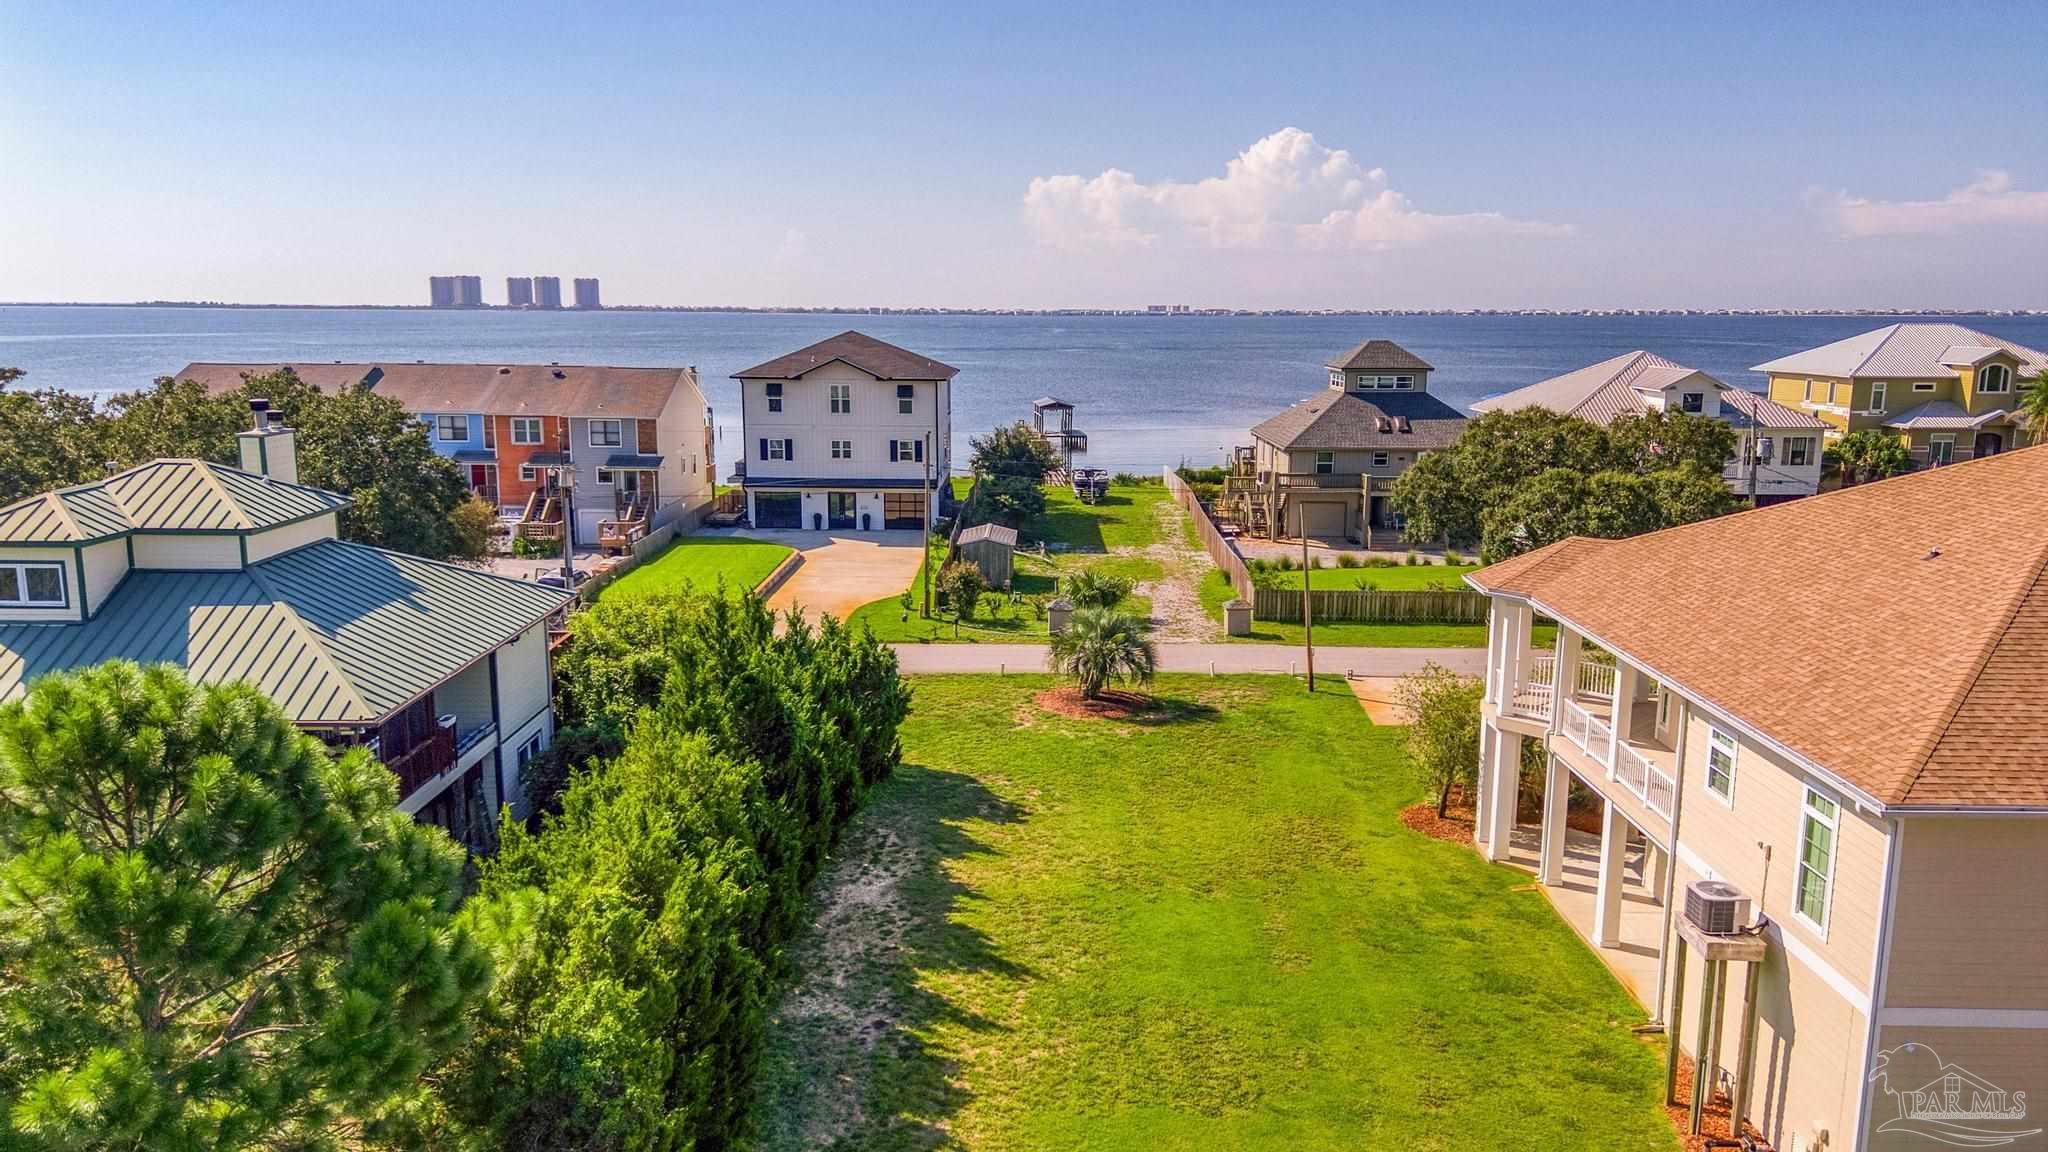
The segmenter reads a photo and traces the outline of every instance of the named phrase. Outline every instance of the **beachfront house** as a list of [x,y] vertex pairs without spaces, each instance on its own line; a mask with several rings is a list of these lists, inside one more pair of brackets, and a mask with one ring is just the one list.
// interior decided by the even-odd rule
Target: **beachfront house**
[[[1887,1079],[1901,1053],[1936,1051],[1946,1064],[2017,1091],[2048,1082],[2048,896],[2038,879],[2048,844],[2048,539],[2014,529],[2048,518],[2048,446],[1906,476],[1624,540],[1571,538],[1470,574],[1467,582],[1492,598],[1475,836],[1486,857],[1535,871],[1542,888],[1719,1091],[1779,1149],[1906,1148],[1908,1136],[1878,1131],[1917,1085]],[[1523,823],[1522,752],[1540,750],[1540,817]],[[2025,1122],[1987,1115],[1949,1117],[1986,1137],[2041,1127],[2039,1114]],[[1573,792],[1585,797],[1601,832],[1589,836],[1567,818]]]
[[241,469],[190,459],[161,459],[88,484],[52,491],[0,508],[0,699],[18,698],[39,675],[118,659],[180,665],[201,682],[248,681],[276,700],[300,727],[337,746],[365,745],[398,776],[402,810],[445,828],[475,851],[492,847],[500,805],[525,813],[519,771],[551,743],[554,729],[546,621],[566,606],[567,594],[539,585],[342,541],[336,533],[346,497],[296,483],[296,437],[258,410],[255,428],[240,435]]
[[850,330],[734,374],[740,385],[746,455],[731,480],[745,488],[747,514],[753,527],[845,531],[920,529],[940,513],[950,471],[951,393],[956,367]]
[[1392,481],[1428,451],[1449,446],[1463,429],[1466,418],[1427,390],[1431,365],[1390,340],[1368,340],[1326,362],[1327,388],[1251,428],[1252,444],[1234,449],[1221,507],[1225,517],[1252,535],[1376,543],[1375,530],[1391,535],[1401,527],[1387,500]]
[[1873,430],[1900,437],[1917,464],[1938,465],[1997,453],[2031,441],[2018,414],[2021,391],[2033,386],[2048,367],[2048,354],[1962,325],[1943,322],[1901,322],[1759,364],[1752,370],[1767,374],[1772,401],[1810,413],[1826,423],[1829,440],[1854,431]]
[[1604,426],[1625,413],[1659,411],[1697,415],[1729,423],[1737,433],[1737,449],[1722,471],[1729,488],[1740,495],[1754,495],[1759,506],[1814,494],[1820,486],[1822,438],[1826,425],[1815,415],[1782,406],[1761,395],[1728,386],[1712,376],[1640,349],[1472,404],[1472,410],[1481,413],[1537,407]]
[[392,398],[423,421],[435,451],[455,462],[473,492],[496,507],[519,535],[540,539],[559,539],[567,507],[573,506],[572,543],[580,548],[622,548],[649,531],[680,522],[692,526],[710,510],[715,476],[713,428],[695,368],[643,368],[549,364],[339,363],[193,363],[177,378],[198,380],[217,394],[241,388],[245,377],[286,368],[322,392],[361,387]]

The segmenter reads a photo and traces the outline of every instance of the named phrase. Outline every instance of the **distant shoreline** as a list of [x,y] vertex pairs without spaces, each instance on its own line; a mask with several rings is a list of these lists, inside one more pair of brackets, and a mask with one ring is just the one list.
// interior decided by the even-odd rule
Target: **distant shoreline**
[[1047,308],[1043,309],[997,308],[792,307],[609,305],[601,309],[545,309],[488,305],[457,308],[391,304],[250,304],[196,301],[98,301],[42,302],[0,301],[0,308],[149,308],[214,310],[367,311],[526,313],[625,312],[736,314],[1023,317],[1094,316],[1170,320],[1194,317],[1305,317],[1501,316],[1554,317],[1672,316],[1683,317],[1894,317],[1898,316],[1985,317],[2048,315],[2048,309],[1942,308],[1914,309],[1878,308],[1831,309],[1749,308],[1682,309],[1672,308],[1492,309],[1193,309],[1175,314],[1136,309]]

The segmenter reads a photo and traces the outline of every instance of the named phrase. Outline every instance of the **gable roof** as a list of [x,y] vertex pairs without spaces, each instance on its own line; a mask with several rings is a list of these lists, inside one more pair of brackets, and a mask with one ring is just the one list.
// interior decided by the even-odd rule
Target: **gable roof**
[[274,699],[300,724],[366,724],[380,720],[560,609],[570,597],[556,589],[359,545],[329,539],[236,571],[133,571],[89,621],[69,624],[0,624],[0,700],[19,695],[38,675],[117,659],[180,664],[203,683],[247,680]]
[[1392,341],[1381,339],[1372,339],[1359,344],[1325,362],[1327,368],[1342,370],[1388,369],[1400,371],[1431,371],[1433,366]]
[[1250,429],[1252,435],[1282,449],[1338,450],[1343,449],[1401,449],[1432,450],[1446,447],[1458,437],[1467,420],[1448,404],[1425,392],[1374,392],[1370,401],[1356,394],[1330,389],[1304,400]]
[[371,363],[195,363],[187,365],[177,377],[202,382],[215,396],[242,388],[244,375],[264,374],[287,367],[313,388],[328,393],[363,387],[396,400],[410,412],[655,419],[667,408],[678,386],[697,385],[694,370],[688,368],[595,366],[591,365],[385,362]]
[[1809,762],[1881,804],[1909,808],[2048,808],[2048,694],[2038,690],[2048,665],[2048,537],[2012,531],[2048,517],[2048,446],[2010,452],[1624,540],[1570,539],[1473,573],[1466,579],[1481,590],[1521,596]]
[[796,380],[815,368],[834,361],[843,362],[880,380],[933,381],[951,380],[959,369],[855,331],[850,330],[734,374],[733,379],[757,379]]
[[2048,367],[2048,354],[1965,326],[1943,322],[1900,322],[1759,364],[1752,369],[1757,372],[1835,377],[1924,378],[1956,378],[1955,365],[1972,365],[2001,350],[2020,360],[2022,376],[2037,376]]
[[998,544],[1014,547],[1018,539],[1018,533],[1014,528],[992,523],[985,523],[962,530],[955,544],[960,545],[984,541],[991,541]]
[[276,527],[348,506],[348,498],[323,489],[287,483],[206,461],[186,459],[160,459],[85,485],[51,491],[0,509],[0,543],[80,543],[119,536],[134,531],[191,532],[244,532]]

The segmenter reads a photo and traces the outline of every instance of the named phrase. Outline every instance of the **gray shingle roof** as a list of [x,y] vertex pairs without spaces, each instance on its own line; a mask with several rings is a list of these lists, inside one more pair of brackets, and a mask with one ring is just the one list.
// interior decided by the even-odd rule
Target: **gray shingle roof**
[[880,380],[930,381],[951,379],[959,369],[855,331],[850,330],[796,351],[733,374],[734,379],[796,380],[813,369],[834,361],[846,363]]
[[449,412],[494,415],[657,419],[668,406],[678,386],[695,385],[694,369],[670,367],[626,367],[598,365],[380,362],[376,363],[197,363],[186,365],[177,378],[199,381],[216,395],[242,388],[244,374],[262,374],[289,367],[303,382],[325,393],[366,386],[379,395],[389,396],[413,413]]
[[209,532],[262,530],[348,506],[348,498],[322,489],[286,483],[202,460],[161,459],[89,484],[41,494],[0,509],[0,543],[77,543],[117,536],[132,531],[176,531]]
[[1942,322],[1900,322],[1756,365],[1756,372],[1834,377],[1919,378],[1956,378],[1953,364],[1975,364],[1993,351],[2006,350],[2021,362],[2021,376],[2037,376],[2048,367],[2048,354],[1962,325]]
[[1363,342],[1325,362],[1328,368],[1343,370],[1366,370],[1431,371],[1433,366],[1390,340],[1375,339]]
[[[1431,450],[1446,447],[1458,437],[1467,420],[1454,409],[1428,393],[1375,392],[1369,401],[1357,395],[1332,389],[1303,401],[1252,428],[1252,435],[1282,449],[1402,449]],[[1404,420],[1409,431],[1401,431]]]
[[0,700],[16,696],[38,675],[115,659],[182,664],[201,682],[249,681],[277,701],[296,722],[315,724],[368,724],[383,718],[565,606],[570,597],[559,590],[359,545],[325,540],[238,571],[182,572],[139,570],[131,573],[91,620],[78,624],[0,624]]

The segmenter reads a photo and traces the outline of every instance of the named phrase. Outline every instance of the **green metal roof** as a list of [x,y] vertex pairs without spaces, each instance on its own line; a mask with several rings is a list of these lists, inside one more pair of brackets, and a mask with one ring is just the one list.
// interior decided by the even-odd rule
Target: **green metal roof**
[[206,461],[163,458],[93,483],[49,492],[0,509],[0,543],[84,543],[136,531],[207,532],[256,531],[347,507],[347,497],[318,488],[286,483]]
[[249,681],[272,697],[299,723],[366,724],[380,720],[569,603],[569,594],[543,586],[354,544],[325,540],[238,571],[207,572],[133,571],[91,620],[80,624],[0,624],[0,700],[17,696],[39,675],[114,659],[181,664],[201,682]]

